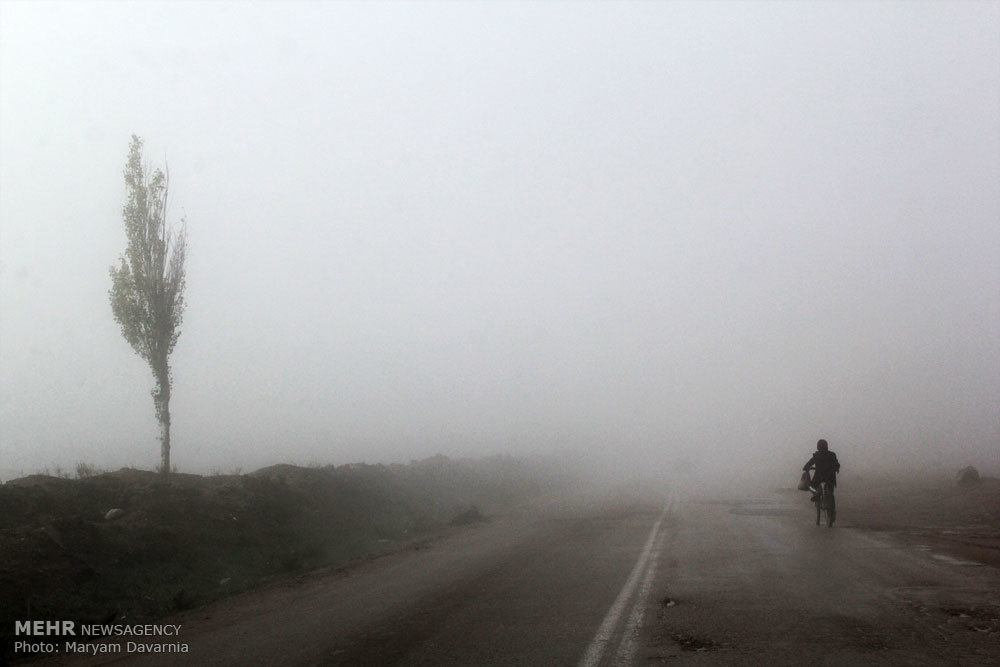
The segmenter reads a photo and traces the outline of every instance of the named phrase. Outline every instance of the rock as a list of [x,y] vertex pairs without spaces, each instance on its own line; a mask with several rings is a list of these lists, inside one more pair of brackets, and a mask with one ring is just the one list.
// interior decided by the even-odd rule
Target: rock
[[465,525],[486,520],[485,518],[480,512],[477,506],[473,504],[466,510],[456,515],[449,523],[454,526]]
[[957,474],[957,484],[960,486],[972,486],[978,484],[980,481],[980,476],[977,469],[972,466],[967,466],[959,471]]
[[125,514],[124,510],[120,508],[114,508],[107,511],[104,518],[109,521],[117,519]]

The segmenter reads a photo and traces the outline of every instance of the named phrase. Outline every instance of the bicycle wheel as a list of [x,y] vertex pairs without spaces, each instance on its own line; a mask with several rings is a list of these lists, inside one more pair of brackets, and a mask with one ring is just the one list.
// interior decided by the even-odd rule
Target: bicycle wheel
[[821,519],[821,505],[822,497],[818,497],[814,502],[816,509],[816,525],[820,525]]
[[832,490],[825,482],[823,485],[822,503],[826,513],[826,523],[827,527],[832,527],[835,520],[835,503]]

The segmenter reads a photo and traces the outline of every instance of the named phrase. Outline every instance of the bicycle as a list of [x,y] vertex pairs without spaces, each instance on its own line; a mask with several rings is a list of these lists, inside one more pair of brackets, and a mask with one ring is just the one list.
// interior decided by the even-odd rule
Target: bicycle
[[816,525],[820,525],[822,516],[825,511],[826,524],[829,528],[833,526],[836,516],[835,499],[833,489],[833,485],[829,482],[824,481],[820,485],[817,498],[814,502],[816,506]]

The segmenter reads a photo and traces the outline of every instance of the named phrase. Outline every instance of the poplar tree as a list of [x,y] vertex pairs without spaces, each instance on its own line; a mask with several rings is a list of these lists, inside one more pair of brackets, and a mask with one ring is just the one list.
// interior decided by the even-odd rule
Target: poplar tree
[[114,318],[121,328],[121,333],[137,354],[149,364],[156,382],[151,392],[160,429],[161,458],[160,471],[165,478],[170,470],[170,403],[172,380],[169,357],[179,337],[184,307],[186,233],[183,216],[177,229],[171,228],[166,222],[169,188],[169,174],[157,168],[153,172],[142,161],[143,140],[132,134],[124,175],[126,187],[126,199],[122,212],[128,245],[117,266],[110,267],[112,284],[109,294]]

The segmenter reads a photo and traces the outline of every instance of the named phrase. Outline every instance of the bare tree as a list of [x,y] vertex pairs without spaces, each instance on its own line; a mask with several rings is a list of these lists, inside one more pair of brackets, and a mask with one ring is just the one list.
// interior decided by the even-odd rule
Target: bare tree
[[110,268],[112,284],[109,294],[115,320],[120,324],[122,335],[140,357],[150,365],[156,384],[151,392],[160,429],[161,453],[161,472],[165,477],[170,469],[170,418],[169,407],[172,381],[169,358],[179,336],[184,307],[186,232],[183,217],[177,231],[167,226],[166,221],[169,187],[169,171],[151,170],[142,162],[142,139],[132,134],[129,153],[124,172],[127,196],[122,212],[128,245],[117,266]]

